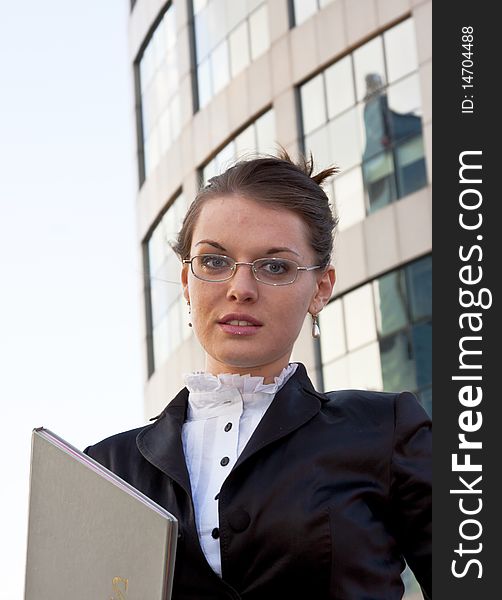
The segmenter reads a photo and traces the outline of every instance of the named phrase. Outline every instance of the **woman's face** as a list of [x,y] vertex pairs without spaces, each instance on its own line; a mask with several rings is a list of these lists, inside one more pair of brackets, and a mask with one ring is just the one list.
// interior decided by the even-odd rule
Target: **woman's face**
[[[238,266],[231,280],[219,282],[208,282],[195,278],[188,265],[183,265],[182,276],[185,297],[191,306],[191,320],[196,334],[206,353],[206,370],[211,373],[235,373],[259,375],[270,381],[288,364],[293,346],[308,312],[317,314],[330,298],[334,280],[334,270],[331,266],[327,270],[299,271],[296,281],[290,285],[272,286],[255,280],[250,266]],[[198,217],[193,233],[190,258],[202,254],[218,254],[228,256],[239,262],[251,262],[259,258],[278,257],[292,260],[301,266],[317,265],[316,256],[308,241],[306,226],[301,218],[293,212],[280,208],[273,208],[250,199],[235,195],[212,198],[205,202]]]

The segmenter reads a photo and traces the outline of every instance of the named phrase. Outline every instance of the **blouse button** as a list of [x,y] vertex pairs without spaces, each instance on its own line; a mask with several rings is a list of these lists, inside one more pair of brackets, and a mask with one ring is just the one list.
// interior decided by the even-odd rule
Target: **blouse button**
[[230,461],[231,460],[227,457],[223,457],[220,462],[221,465],[224,466],[228,465],[228,464]]
[[230,431],[232,427],[232,423],[230,422],[225,425],[224,430],[226,432]]
[[212,530],[211,535],[214,539],[218,539],[220,536],[219,529],[216,527]]

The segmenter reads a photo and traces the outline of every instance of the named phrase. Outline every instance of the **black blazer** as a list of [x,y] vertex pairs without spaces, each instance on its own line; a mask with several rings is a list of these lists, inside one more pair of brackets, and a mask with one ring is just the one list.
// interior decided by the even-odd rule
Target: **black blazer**
[[403,586],[400,577],[404,556],[422,587],[426,598],[431,598],[431,456],[430,419],[411,393],[385,393],[349,390],[320,394],[313,387],[302,364],[278,393],[224,483],[219,494],[219,520],[222,578],[215,574],[206,561],[198,541],[190,485],[181,440],[181,430],[186,414],[188,392],[185,387],[170,403],[153,424],[108,438],[84,451],[174,514],[180,525],[172,600],[235,599],[249,600],[280,599],[395,600],[402,598]]

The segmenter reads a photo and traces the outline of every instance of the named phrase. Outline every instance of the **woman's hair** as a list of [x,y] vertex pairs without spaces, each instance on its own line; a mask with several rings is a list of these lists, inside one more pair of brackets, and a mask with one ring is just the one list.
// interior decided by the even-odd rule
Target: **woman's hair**
[[309,237],[309,241],[317,256],[318,264],[325,267],[330,263],[335,229],[338,223],[338,219],[321,184],[339,170],[333,166],[313,175],[313,159],[302,157],[298,163],[293,162],[286,151],[282,149],[278,157],[269,156],[239,161],[223,173],[212,178],[198,193],[187,212],[173,248],[181,259],[189,258],[193,232],[200,212],[205,202],[211,198],[232,195],[238,195],[275,207],[284,208],[300,216],[306,225]]

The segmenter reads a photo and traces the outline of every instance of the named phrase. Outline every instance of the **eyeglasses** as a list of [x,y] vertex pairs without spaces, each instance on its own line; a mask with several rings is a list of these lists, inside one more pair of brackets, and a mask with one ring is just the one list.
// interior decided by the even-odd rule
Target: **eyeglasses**
[[321,265],[311,266],[300,266],[294,261],[287,259],[271,257],[258,259],[252,262],[238,262],[227,256],[215,254],[202,254],[188,259],[184,259],[183,263],[191,265],[191,270],[195,277],[201,280],[211,282],[221,282],[231,279],[235,273],[238,266],[250,266],[254,277],[259,282],[275,286],[288,285],[294,283],[300,270],[307,271],[319,269]]

